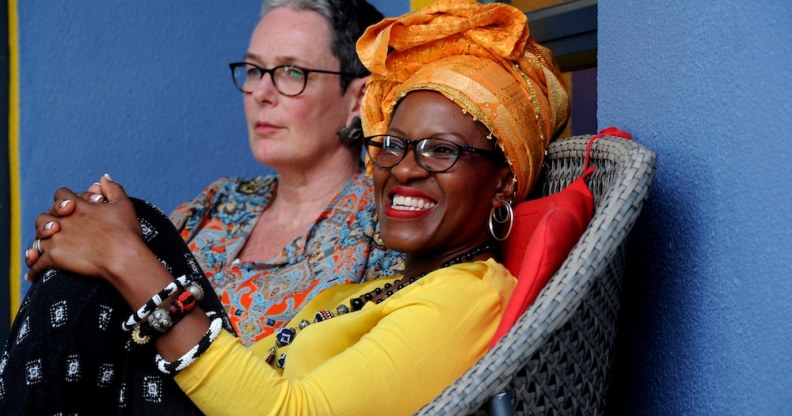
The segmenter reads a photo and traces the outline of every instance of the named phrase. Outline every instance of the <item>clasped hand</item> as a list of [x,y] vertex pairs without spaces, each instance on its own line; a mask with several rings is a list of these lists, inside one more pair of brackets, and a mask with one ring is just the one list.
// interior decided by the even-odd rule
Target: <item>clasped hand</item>
[[99,182],[90,187],[88,191],[77,194],[66,188],[58,189],[54,195],[54,203],[48,212],[39,214],[36,219],[35,224],[37,242],[25,252],[25,261],[29,269],[26,278],[33,281],[48,269],[55,268],[90,277],[110,279],[120,267],[125,253],[143,245],[142,234],[133,205],[122,187],[105,175]]

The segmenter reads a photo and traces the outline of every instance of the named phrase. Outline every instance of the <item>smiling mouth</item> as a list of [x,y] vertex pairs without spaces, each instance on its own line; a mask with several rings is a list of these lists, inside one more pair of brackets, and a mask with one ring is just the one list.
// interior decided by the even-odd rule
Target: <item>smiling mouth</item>
[[430,200],[422,198],[410,196],[394,195],[392,199],[390,208],[399,211],[420,211],[430,209],[434,207],[437,203]]

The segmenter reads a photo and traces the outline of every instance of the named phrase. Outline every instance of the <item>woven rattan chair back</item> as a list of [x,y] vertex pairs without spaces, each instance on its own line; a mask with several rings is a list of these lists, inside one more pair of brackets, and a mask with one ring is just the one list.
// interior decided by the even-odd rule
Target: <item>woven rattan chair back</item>
[[[637,218],[648,195],[655,166],[655,154],[637,143],[620,138],[604,137],[595,141],[591,151],[591,165],[598,167],[587,181],[595,199],[595,211],[591,222],[580,240],[536,300],[497,345],[458,380],[420,411],[420,415],[448,415],[487,414],[487,400],[503,391],[510,392],[514,412],[519,415],[596,415],[604,413],[618,319],[620,293],[625,260],[624,251],[625,241]],[[548,150],[546,175],[540,184],[542,193],[548,195],[559,191],[582,174],[589,136],[577,136],[552,143]]]

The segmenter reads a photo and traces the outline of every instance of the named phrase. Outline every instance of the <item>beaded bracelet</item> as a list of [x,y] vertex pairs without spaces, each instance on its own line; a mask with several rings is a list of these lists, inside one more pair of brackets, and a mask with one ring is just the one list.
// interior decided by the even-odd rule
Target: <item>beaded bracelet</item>
[[144,319],[166,299],[177,291],[183,288],[187,281],[187,277],[182,275],[167,285],[166,287],[156,294],[145,304],[128,318],[126,322],[122,323],[122,328],[125,332],[131,330]]
[[203,299],[203,291],[199,285],[194,283],[189,283],[182,292],[177,295],[176,299],[174,299],[168,309],[173,314],[183,316],[192,310],[196,305],[199,302]]
[[159,307],[149,314],[147,318],[135,327],[132,331],[131,338],[134,343],[141,345],[147,344],[153,335],[164,333],[168,331],[196,307],[198,302],[203,299],[203,291],[200,286],[195,283],[189,283],[184,288],[171,303],[167,309]]
[[176,299],[173,300],[168,308],[159,307],[152,312],[148,317],[146,321],[151,328],[160,333],[164,333],[169,330],[185,316],[194,309],[197,304],[203,297],[202,289],[196,284],[190,283],[178,294]]
[[158,369],[163,373],[167,375],[171,375],[184,369],[194,362],[204,352],[205,352],[218,336],[222,328],[222,318],[212,311],[208,311],[205,315],[209,318],[213,318],[207,331],[200,341],[192,348],[180,358],[172,362],[168,362],[158,353],[154,359]]

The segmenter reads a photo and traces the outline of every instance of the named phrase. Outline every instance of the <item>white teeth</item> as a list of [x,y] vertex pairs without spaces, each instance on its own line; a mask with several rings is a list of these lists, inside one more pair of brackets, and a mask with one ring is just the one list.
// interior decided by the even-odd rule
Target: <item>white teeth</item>
[[426,199],[408,196],[395,195],[392,200],[391,208],[399,210],[408,210],[415,211],[433,208],[436,204],[436,203]]

